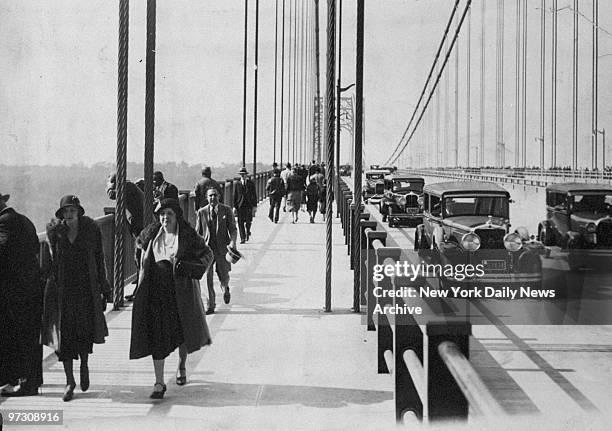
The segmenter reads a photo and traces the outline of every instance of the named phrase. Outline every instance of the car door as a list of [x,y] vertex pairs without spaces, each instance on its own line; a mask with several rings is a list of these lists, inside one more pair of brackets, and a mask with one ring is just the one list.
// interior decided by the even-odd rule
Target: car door
[[568,197],[566,193],[550,192],[547,198],[547,217],[552,228],[557,244],[562,244],[566,237],[566,234],[569,229],[568,206]]

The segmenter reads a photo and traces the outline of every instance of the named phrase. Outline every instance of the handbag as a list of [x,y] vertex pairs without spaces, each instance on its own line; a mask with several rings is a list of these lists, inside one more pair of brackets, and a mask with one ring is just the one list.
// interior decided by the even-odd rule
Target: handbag
[[208,268],[208,266],[203,264],[199,262],[193,262],[181,260],[176,263],[176,275],[183,276],[192,279],[201,279]]

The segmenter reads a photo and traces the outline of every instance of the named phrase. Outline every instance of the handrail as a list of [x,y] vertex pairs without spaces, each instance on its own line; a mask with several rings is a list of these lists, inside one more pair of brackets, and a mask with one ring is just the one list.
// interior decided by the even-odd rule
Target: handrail
[[468,401],[470,406],[482,415],[489,416],[495,416],[504,415],[505,412],[492,395],[470,363],[460,351],[458,347],[455,343],[448,341],[444,341],[438,345],[438,351],[442,359]]

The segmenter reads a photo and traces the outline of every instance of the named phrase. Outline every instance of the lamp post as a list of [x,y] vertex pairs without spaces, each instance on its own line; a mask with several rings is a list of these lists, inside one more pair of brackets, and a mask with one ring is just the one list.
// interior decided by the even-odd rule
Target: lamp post
[[544,138],[542,137],[535,137],[534,139],[536,143],[539,142],[540,144],[540,169],[543,170],[544,168]]

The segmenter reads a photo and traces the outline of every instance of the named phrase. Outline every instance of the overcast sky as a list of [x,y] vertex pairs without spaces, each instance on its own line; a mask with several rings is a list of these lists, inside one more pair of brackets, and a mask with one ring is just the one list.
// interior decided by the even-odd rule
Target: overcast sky
[[[0,0],[0,151],[2,164],[56,164],[113,162],[116,155],[118,1],[98,0]],[[155,160],[213,164],[240,161],[242,145],[242,89],[244,1],[233,0],[170,0],[157,2],[156,105]],[[367,162],[383,162],[398,142],[412,112],[454,2],[450,0],[370,0],[366,1],[365,62],[365,149]],[[495,118],[495,18],[497,1],[486,0],[486,17],[481,16],[481,0],[473,1],[471,49],[472,62],[471,152],[480,141],[480,25],[485,22],[485,133],[486,163],[494,162]],[[143,160],[144,132],[146,1],[131,1],[130,10],[128,160]],[[271,162],[273,150],[275,0],[260,0],[258,161]],[[559,12],[559,156],[561,164],[571,163],[571,61],[572,13],[568,8]],[[591,0],[580,0],[580,38],[580,104],[579,125],[580,163],[586,165],[590,159],[591,97]],[[528,105],[527,138],[529,163],[537,164],[539,150],[534,141],[539,132],[539,0],[528,0]],[[504,86],[506,161],[514,161],[515,0],[506,0]],[[600,127],[611,129],[612,69],[612,2],[600,1],[600,105]],[[355,0],[344,0],[343,75],[344,86],[354,82]],[[459,48],[459,142],[461,163],[465,158],[467,142],[466,129],[467,36],[464,30]],[[253,69],[255,0],[249,1],[248,131],[247,161],[252,160],[253,122]],[[433,162],[433,143],[436,138],[434,119],[426,117],[423,130],[414,144],[414,152],[429,154],[424,163]],[[321,0],[321,92],[325,90],[326,1]],[[546,141],[550,133],[550,88],[547,82]],[[454,145],[454,116],[447,119],[450,146]],[[448,106],[454,107],[454,80],[451,75]],[[547,77],[550,81],[550,38],[547,39]],[[559,0],[560,9],[574,2]],[[443,140],[445,130],[442,116],[440,134]],[[285,0],[287,16],[290,4],[294,0]],[[350,143],[345,132],[343,148]],[[547,11],[547,25],[550,30],[550,15]]]

